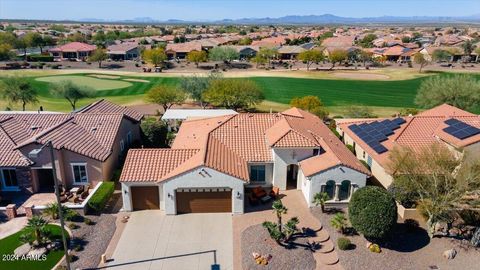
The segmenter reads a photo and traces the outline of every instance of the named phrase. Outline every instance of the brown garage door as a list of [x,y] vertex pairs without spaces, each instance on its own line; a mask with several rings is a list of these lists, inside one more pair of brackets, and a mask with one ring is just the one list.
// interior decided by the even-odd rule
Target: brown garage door
[[204,213],[227,212],[232,212],[232,206],[231,191],[203,192],[183,192],[176,191],[177,214],[186,213]]
[[159,209],[159,190],[157,186],[144,186],[140,187],[131,187],[131,191],[133,207],[133,210]]

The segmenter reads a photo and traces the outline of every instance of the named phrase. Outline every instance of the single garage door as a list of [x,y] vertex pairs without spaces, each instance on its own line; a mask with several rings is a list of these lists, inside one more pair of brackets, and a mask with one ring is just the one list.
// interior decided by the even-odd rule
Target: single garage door
[[177,214],[188,213],[204,213],[227,212],[232,212],[232,197],[230,189],[180,189],[176,191]]
[[132,202],[133,206],[133,210],[142,210],[155,209],[159,209],[159,190],[158,186],[138,186],[134,187],[131,187]]

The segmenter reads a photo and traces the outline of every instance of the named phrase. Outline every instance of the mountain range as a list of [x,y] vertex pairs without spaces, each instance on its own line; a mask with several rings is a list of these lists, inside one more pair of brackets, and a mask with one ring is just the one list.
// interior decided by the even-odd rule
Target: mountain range
[[138,23],[142,24],[163,23],[179,24],[196,23],[223,24],[296,24],[300,25],[317,24],[355,24],[378,23],[480,23],[480,14],[468,16],[455,17],[453,16],[392,16],[370,17],[357,18],[336,16],[331,14],[324,14],[322,15],[292,15],[274,18],[267,17],[261,18],[243,18],[237,19],[209,20],[180,20],[176,19],[162,20],[158,20],[148,17],[143,17],[126,20],[113,20],[115,21],[91,18],[86,18],[78,21],[87,22],[122,23]]

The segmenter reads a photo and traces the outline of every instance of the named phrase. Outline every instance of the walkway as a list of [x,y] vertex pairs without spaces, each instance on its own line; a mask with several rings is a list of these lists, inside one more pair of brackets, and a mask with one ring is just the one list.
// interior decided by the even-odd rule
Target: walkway
[[18,217],[4,223],[0,223],[0,239],[2,239],[15,233],[21,230],[27,223],[27,217]]
[[[338,255],[334,249],[335,245],[330,239],[328,232],[322,228],[320,221],[313,216],[310,211],[300,190],[287,190],[280,193],[285,196],[281,200],[288,210],[285,221],[294,216],[298,217],[300,221],[299,228],[306,227],[313,229],[317,232],[316,236],[311,238],[311,241],[320,242],[321,248],[313,254],[316,261],[316,270],[338,270],[343,269],[339,262]],[[274,221],[276,218],[271,209],[266,210],[251,212],[240,215],[233,216],[233,259],[234,269],[238,270],[242,269],[241,246],[241,235],[244,230],[252,225],[259,224],[266,220]]]

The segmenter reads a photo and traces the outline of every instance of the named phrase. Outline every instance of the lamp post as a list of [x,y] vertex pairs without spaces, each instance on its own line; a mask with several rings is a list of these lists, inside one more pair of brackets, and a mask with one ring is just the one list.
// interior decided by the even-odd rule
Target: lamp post
[[63,215],[63,208],[61,203],[60,196],[58,181],[56,172],[53,144],[49,139],[44,145],[37,149],[34,149],[27,155],[31,158],[37,158],[41,151],[46,147],[50,147],[50,155],[52,166],[52,170],[54,182],[54,186],[57,203],[58,204],[59,214],[58,212],[61,228],[62,238],[64,250],[66,261],[67,270],[71,270],[70,266],[69,257],[66,238],[65,231],[65,227]]

